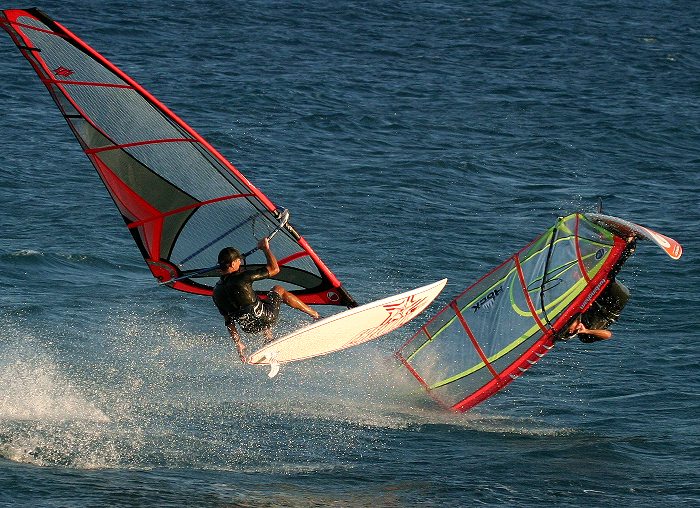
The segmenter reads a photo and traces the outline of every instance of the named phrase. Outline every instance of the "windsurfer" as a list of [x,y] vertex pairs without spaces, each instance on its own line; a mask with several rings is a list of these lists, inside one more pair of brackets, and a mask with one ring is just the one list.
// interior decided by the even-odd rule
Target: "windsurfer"
[[581,315],[579,315],[571,324],[567,330],[567,339],[577,336],[581,342],[588,343],[604,340],[608,340],[612,338],[612,332],[606,329],[592,329],[585,326],[581,319]]
[[272,327],[277,320],[281,303],[285,303],[291,307],[300,310],[315,319],[319,319],[319,314],[282,286],[276,285],[269,291],[264,299],[258,297],[252,287],[252,282],[276,276],[280,270],[276,258],[270,248],[268,238],[264,238],[258,242],[258,247],[265,255],[267,265],[255,268],[249,268],[242,266],[243,259],[239,251],[232,247],[223,248],[217,257],[222,276],[215,286],[212,295],[214,302],[220,313],[224,316],[225,322],[242,362],[246,363],[245,347],[236,326],[237,322],[245,333],[264,333],[267,342],[272,340]]

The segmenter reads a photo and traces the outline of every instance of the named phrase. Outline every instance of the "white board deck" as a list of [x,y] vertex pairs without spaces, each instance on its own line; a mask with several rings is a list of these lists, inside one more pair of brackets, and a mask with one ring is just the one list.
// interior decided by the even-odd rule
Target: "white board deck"
[[273,377],[279,364],[316,357],[358,345],[382,336],[402,326],[420,314],[438,295],[446,285],[447,279],[397,295],[360,306],[325,318],[289,334],[266,345],[248,357],[248,363],[260,365],[271,364],[273,367],[269,377]]

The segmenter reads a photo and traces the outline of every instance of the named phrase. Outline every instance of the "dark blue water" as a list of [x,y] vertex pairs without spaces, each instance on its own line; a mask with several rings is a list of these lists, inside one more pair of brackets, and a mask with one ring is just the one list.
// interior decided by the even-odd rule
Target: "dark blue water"
[[[700,506],[700,335],[698,250],[700,176],[700,3],[638,0],[610,2],[547,1],[425,2],[251,2],[115,1],[102,3],[46,0],[39,6],[112,60],[198,130],[276,203],[291,209],[293,222],[359,302],[367,302],[448,276],[450,285],[423,318],[381,340],[345,352],[285,367],[273,382],[260,370],[240,365],[211,302],[156,286],[105,190],[32,70],[3,32],[0,42],[0,232],[0,503],[4,506],[544,506]],[[645,224],[681,241],[686,254],[676,263],[651,244],[641,244],[619,277],[634,293],[610,343],[562,345],[502,393],[463,416],[438,409],[387,357],[429,316],[477,278],[550,226],[558,215],[592,209],[602,195],[607,213]]]

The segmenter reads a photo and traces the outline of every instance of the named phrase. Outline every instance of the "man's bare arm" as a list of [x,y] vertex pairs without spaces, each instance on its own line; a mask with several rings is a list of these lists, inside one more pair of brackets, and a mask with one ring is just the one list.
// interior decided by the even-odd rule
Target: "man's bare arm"
[[263,238],[258,244],[259,249],[262,250],[266,257],[268,273],[271,277],[278,274],[280,270],[276,258],[270,249],[269,242],[268,238]]

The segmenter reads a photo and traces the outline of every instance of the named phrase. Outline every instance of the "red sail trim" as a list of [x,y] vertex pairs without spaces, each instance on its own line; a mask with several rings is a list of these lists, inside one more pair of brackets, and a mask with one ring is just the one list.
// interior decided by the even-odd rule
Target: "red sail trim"
[[204,287],[197,285],[187,283],[182,281],[177,281],[170,286],[174,289],[193,294],[205,296],[212,296],[213,290],[209,288]]
[[460,412],[465,412],[471,408],[487,399],[504,388],[516,378],[523,373],[520,369],[526,370],[533,365],[552,348],[551,334],[547,334],[536,341],[528,351],[504,371],[498,378],[487,383],[478,390],[463,400],[453,405],[450,409]]
[[309,255],[309,253],[304,251],[299,251],[299,252],[281,259],[277,261],[279,265],[283,265],[300,258],[305,257]]
[[406,362],[403,358],[400,358],[400,359],[404,365],[409,371],[423,387],[427,390],[429,390],[429,387],[416,371],[415,371],[411,365]]
[[312,258],[314,262],[319,268],[323,274],[327,277],[332,285],[336,287],[340,287],[341,283],[334,274],[330,271],[303,237],[299,236],[297,240],[299,244],[308,254]]
[[[50,85],[55,85],[66,99],[72,106],[90,125],[94,129],[107,139],[111,140],[111,136],[106,133],[90,119],[73,99],[71,95],[61,86],[65,82],[45,77],[53,75],[53,71],[48,66],[46,62],[41,56],[41,51],[34,46],[30,46],[31,42],[23,33],[16,31],[10,34],[16,44],[17,42],[15,36],[21,38],[27,48],[37,53],[31,57],[25,56],[36,72],[40,80],[46,87],[58,107],[63,115],[67,116],[66,112],[59,101],[54,97],[55,91],[51,89]],[[11,25],[21,26],[69,40],[69,38],[61,34],[54,31],[44,30],[22,24],[23,23],[10,22]],[[70,128],[75,132],[72,125],[68,122]],[[82,141],[80,137],[76,134],[77,139]],[[132,89],[134,87],[125,87]],[[23,13],[23,11],[18,12]]]
[[[28,29],[48,34],[57,36],[65,39],[66,38],[63,34],[56,32],[52,30],[44,29],[34,26],[19,22],[15,20],[9,20],[9,17],[7,21],[0,19],[0,25],[6,24]],[[26,11],[18,11],[10,10],[5,12],[6,14],[10,12],[19,12],[18,16],[20,15],[24,15]]]
[[189,205],[168,211],[169,212],[159,212],[150,217],[145,218],[126,224],[129,229],[139,227],[148,222],[159,220],[164,218],[170,216],[207,205],[218,202],[245,197],[251,197],[253,194],[247,193],[245,194],[238,194],[225,196]]
[[493,376],[494,378],[498,379],[498,374],[493,368],[472,332],[466,321],[463,316],[455,300],[453,300],[450,305],[453,309],[460,322],[467,334],[473,346],[484,363]]
[[397,358],[407,369],[416,379],[423,387],[426,391],[430,392],[430,387],[422,378],[412,366],[400,355],[396,355]]
[[84,150],[86,154],[93,154],[108,151],[152,144],[169,143],[186,142],[193,143],[197,143],[197,140],[189,138],[169,138],[167,139],[157,139],[121,144],[117,144],[98,148],[86,149]]
[[583,276],[587,283],[591,281],[584,264],[581,253],[580,245],[579,228],[580,215],[577,213],[575,221],[575,233],[574,231],[575,239],[575,248],[577,260],[580,270]]
[[[319,292],[310,292],[300,291],[298,292],[294,291],[294,293],[308,305],[342,305],[351,306],[341,301],[340,291],[335,287],[325,289]],[[335,297],[330,298],[326,295],[331,291]]]
[[170,286],[174,289],[193,294],[205,296],[211,296],[213,292],[212,289],[197,285],[192,284],[182,281],[177,281]]
[[[149,217],[159,213],[159,211],[152,206],[128,186],[105,164],[98,157],[92,156],[91,158],[94,164],[123,216],[130,219],[137,219],[148,216]],[[160,245],[160,239],[162,228],[162,221],[146,224],[142,231],[141,239],[144,245],[144,248],[152,259],[159,259]]]
[[[128,89],[132,90],[135,88],[133,86],[113,83],[95,82],[73,81],[54,78],[53,79],[49,78],[40,78],[42,82],[51,84],[70,85],[84,86],[99,87],[111,88]],[[53,75],[53,70],[51,72]]]
[[[154,277],[162,282],[170,280],[176,277],[180,274],[180,270],[170,263],[167,263],[160,260],[147,259],[146,262]],[[167,285],[174,289],[204,296],[211,296],[212,292],[212,288],[201,285],[189,279],[185,279],[178,281],[173,281]]]
[[[413,339],[409,339],[403,346],[396,351],[394,355],[414,377],[432,398],[440,405],[446,409],[450,409],[451,408],[438,398],[434,397],[429,386],[408,361],[400,353],[401,349],[409,343]],[[432,338],[424,325],[416,335],[417,336],[420,332],[424,333],[428,341],[432,340]]]
[[529,294],[519,258],[519,255],[515,255],[513,258],[515,262],[516,269],[521,286],[529,309],[534,319],[542,331],[546,333],[547,329],[540,319]]

